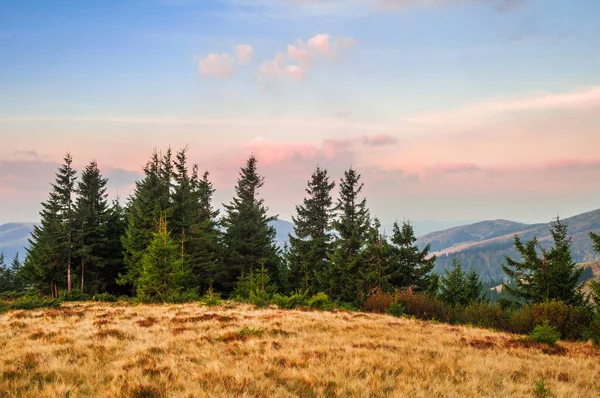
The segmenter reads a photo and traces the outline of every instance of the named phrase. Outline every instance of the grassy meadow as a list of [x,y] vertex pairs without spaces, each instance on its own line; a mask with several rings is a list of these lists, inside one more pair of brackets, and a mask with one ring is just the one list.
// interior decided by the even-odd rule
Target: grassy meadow
[[402,397],[597,397],[600,390],[600,348],[584,343],[560,342],[555,346],[538,345],[523,337],[469,327],[453,326],[371,313],[302,311],[284,311],[276,309],[257,309],[249,305],[228,303],[213,307],[196,304],[170,305],[138,305],[95,303],[67,303],[58,308],[27,311],[11,311],[0,314],[0,397],[234,397]]

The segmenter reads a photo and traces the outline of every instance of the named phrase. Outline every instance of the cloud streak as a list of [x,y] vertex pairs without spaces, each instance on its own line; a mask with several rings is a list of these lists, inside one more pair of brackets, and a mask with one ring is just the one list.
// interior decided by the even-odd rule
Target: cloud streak
[[453,110],[433,112],[427,112],[402,118],[405,121],[422,124],[467,124],[485,122],[492,118],[506,114],[519,112],[544,111],[562,109],[589,109],[600,107],[600,86],[594,86],[565,93],[542,93],[526,97],[500,101],[486,101],[470,104],[462,108]]

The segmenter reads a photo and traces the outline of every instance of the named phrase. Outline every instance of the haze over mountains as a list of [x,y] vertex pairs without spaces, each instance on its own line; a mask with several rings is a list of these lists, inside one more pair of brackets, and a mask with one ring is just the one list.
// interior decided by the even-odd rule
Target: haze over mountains
[[[468,224],[431,232],[437,226],[451,225],[458,223],[429,221],[414,222],[416,235],[423,231],[428,232],[417,239],[417,244],[422,247],[429,243],[431,247],[431,253],[437,256],[435,271],[440,272],[450,267],[452,260],[458,258],[466,270],[475,269],[484,281],[493,279],[498,281],[504,277],[501,267],[505,255],[518,257],[513,245],[515,233],[525,240],[537,237],[542,246],[551,246],[551,237],[549,231],[549,223],[527,224],[504,220],[492,220]],[[594,252],[588,235],[590,231],[600,233],[600,209],[563,219],[569,226],[569,231],[572,236],[572,251],[574,260],[581,263],[596,260],[597,256]],[[9,223],[0,226],[0,252],[4,253],[6,261],[10,262],[17,252],[22,260],[25,256],[25,248],[35,223]],[[283,247],[288,240],[288,234],[293,233],[293,224],[285,220],[273,221],[277,233],[276,240],[279,246]],[[391,232],[391,224],[383,227],[389,236]]]

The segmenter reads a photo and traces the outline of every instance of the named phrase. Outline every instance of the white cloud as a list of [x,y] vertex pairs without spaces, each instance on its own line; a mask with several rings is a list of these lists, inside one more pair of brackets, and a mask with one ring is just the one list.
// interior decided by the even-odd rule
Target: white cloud
[[233,76],[234,66],[234,60],[229,54],[225,53],[221,54],[211,53],[201,60],[199,62],[199,67],[202,72],[202,76],[212,76],[218,78],[227,78]]
[[252,46],[250,45],[236,45],[235,49],[237,60],[239,66],[242,66],[246,64],[252,59],[254,50]]

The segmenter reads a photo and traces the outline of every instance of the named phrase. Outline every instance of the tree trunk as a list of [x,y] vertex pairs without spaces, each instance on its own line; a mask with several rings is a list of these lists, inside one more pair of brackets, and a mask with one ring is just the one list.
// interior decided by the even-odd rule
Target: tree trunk
[[182,269],[182,273],[184,270],[184,249],[185,235],[185,231],[183,227],[182,228],[181,249],[181,253]]
[[67,272],[67,289],[68,293],[71,293],[71,234],[69,231],[68,238],[68,243],[69,247],[68,251]]

